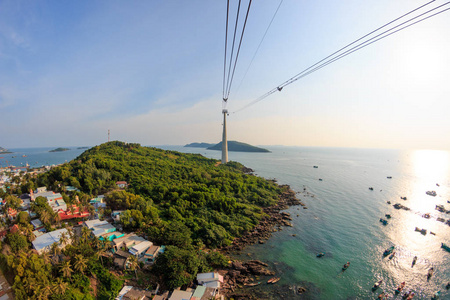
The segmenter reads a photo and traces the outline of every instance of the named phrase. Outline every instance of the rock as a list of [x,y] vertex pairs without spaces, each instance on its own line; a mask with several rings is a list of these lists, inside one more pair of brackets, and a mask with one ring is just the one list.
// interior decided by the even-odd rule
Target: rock
[[297,291],[300,295],[301,294],[305,292],[306,292],[306,288],[302,287],[299,287]]

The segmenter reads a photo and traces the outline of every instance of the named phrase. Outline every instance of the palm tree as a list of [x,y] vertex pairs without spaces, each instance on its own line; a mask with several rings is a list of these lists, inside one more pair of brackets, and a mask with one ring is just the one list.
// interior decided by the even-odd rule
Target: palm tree
[[66,234],[68,233],[63,232],[60,237],[59,242],[60,245],[65,246],[69,239],[68,235]]
[[80,254],[76,254],[74,259],[75,259],[74,267],[75,271],[77,271],[81,273],[84,273],[84,271],[87,267],[87,261],[89,261]]
[[52,286],[48,284],[44,284],[37,287],[34,294],[35,294],[35,299],[40,300],[47,300],[52,293]]
[[130,270],[135,272],[135,275],[137,281],[137,269],[139,268],[139,264],[138,260],[136,256],[133,255],[129,257],[128,260]]
[[86,243],[88,239],[91,234],[91,230],[87,227],[82,227],[82,240]]
[[51,259],[50,260],[50,255],[48,251],[46,251],[42,253],[42,256],[41,256],[44,261],[45,265],[46,264],[50,263]]
[[40,220],[41,218],[42,223],[46,224],[49,223],[50,219],[50,215],[48,211],[47,210],[43,210],[40,215]]
[[50,252],[52,255],[52,256],[54,263],[58,263],[59,261],[59,255],[61,251],[58,244],[55,242],[51,245]]
[[60,269],[64,277],[69,278],[73,271],[70,265],[70,261],[66,261],[62,263]]
[[62,295],[65,293],[68,288],[68,284],[62,280],[63,279],[58,277],[53,285],[54,287],[57,292],[57,294]]

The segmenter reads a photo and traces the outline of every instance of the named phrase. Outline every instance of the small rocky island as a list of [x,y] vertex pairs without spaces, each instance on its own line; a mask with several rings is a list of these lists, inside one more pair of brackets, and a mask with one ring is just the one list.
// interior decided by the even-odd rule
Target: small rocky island
[[2,147],[0,147],[0,152],[1,154],[14,153],[9,151],[9,150]]
[[[270,152],[269,150],[251,145],[249,144],[236,141],[228,141],[228,151],[241,152],[261,152],[265,153]],[[222,150],[222,142],[216,144],[204,143],[193,143],[185,145],[184,147],[188,147],[205,148],[209,150]]]
[[62,148],[61,147],[48,151],[51,152],[62,152],[70,150],[69,148]]

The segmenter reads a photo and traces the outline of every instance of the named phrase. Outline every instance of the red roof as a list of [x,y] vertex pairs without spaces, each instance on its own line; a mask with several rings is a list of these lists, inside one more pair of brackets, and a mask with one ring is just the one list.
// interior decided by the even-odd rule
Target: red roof
[[17,224],[13,225],[11,228],[10,226],[10,231],[11,233],[15,233],[19,231],[19,228]]

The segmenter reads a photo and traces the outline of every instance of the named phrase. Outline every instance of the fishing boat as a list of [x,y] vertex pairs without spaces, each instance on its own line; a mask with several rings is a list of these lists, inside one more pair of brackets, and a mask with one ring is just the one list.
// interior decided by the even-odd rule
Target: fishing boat
[[405,286],[405,282],[402,282],[397,288],[395,291],[395,294],[399,294],[403,289]]
[[248,286],[252,287],[250,286],[256,286],[262,283],[260,282],[256,282],[254,283],[246,283],[243,285]]
[[426,194],[434,197],[435,196],[437,195],[436,191],[427,191]]
[[383,254],[384,258],[385,257],[391,254],[395,248],[396,247],[392,246],[391,247],[385,250]]
[[350,263],[351,262],[348,262],[345,264],[344,265],[342,268],[343,272],[344,271],[349,267]]
[[394,250],[390,256],[389,255],[389,260],[392,260],[394,257],[396,252]]
[[427,230],[425,229],[421,229],[417,227],[415,227],[415,231],[419,232],[423,235],[426,235],[427,234]]
[[428,271],[427,275],[427,279],[429,279],[433,276],[434,270],[434,269],[432,266]]
[[315,256],[319,258],[324,256],[326,254],[324,253],[319,253]]
[[383,292],[382,293],[378,295],[378,299],[386,299],[387,295]]
[[388,223],[388,221],[384,219],[380,218],[380,222],[384,225],[387,225]]
[[430,299],[435,300],[439,299],[439,298],[441,294],[441,293],[442,292],[438,291],[433,295],[434,296]]
[[391,215],[389,214],[385,214],[385,217],[388,219],[392,218],[391,217]]
[[282,278],[278,277],[277,278],[273,278],[273,280],[269,283],[272,284],[273,284],[277,282]]
[[445,243],[441,243],[441,248],[443,248],[445,250],[450,252],[450,246],[446,245]]
[[412,267],[416,264],[417,260],[417,256],[416,255],[413,259],[412,264],[411,268]]
[[373,291],[374,291],[379,288],[379,287],[383,281],[384,280],[380,280],[378,281],[373,285],[372,290]]

